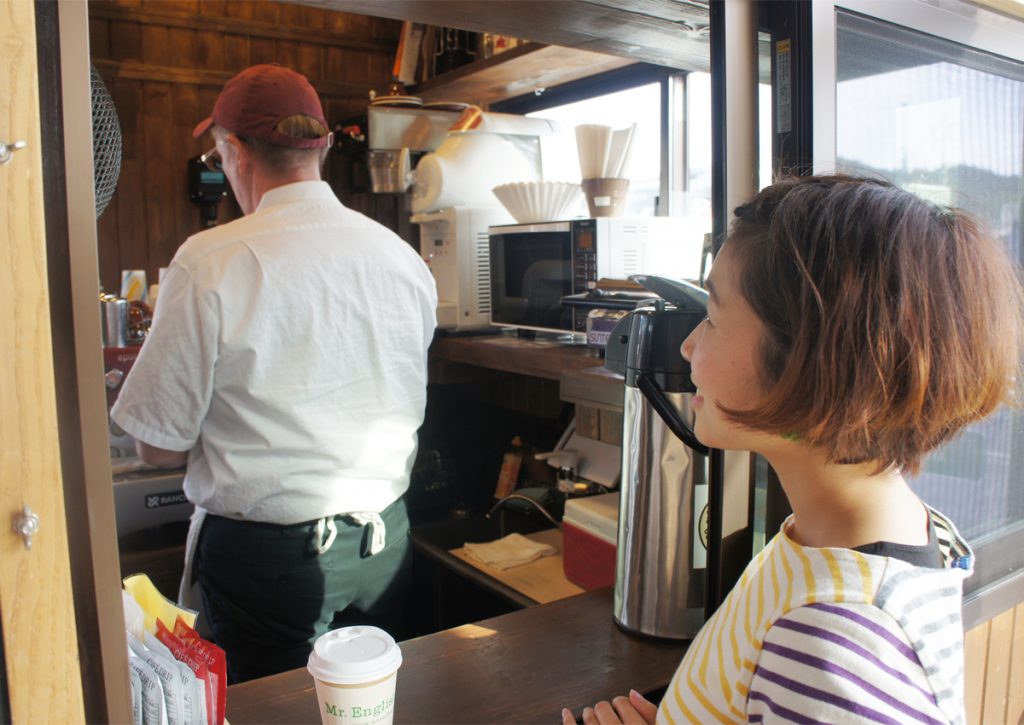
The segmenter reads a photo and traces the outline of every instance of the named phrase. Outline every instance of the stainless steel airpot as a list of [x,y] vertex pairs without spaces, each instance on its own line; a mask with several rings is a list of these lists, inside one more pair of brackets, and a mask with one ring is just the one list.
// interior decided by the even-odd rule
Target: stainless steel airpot
[[652,276],[635,276],[630,278],[661,298],[628,314],[612,330],[606,350],[605,368],[624,376],[621,486],[614,605],[614,620],[628,631],[656,637],[687,639],[694,637],[706,618],[708,571],[717,571],[717,545],[709,534],[709,450],[693,436],[691,400],[696,390],[690,379],[690,365],[681,357],[680,344],[705,317],[708,292],[687,282]]

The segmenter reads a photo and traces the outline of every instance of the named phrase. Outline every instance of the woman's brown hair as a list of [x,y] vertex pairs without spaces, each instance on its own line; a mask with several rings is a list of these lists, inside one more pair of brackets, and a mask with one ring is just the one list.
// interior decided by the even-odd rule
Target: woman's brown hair
[[1017,272],[998,240],[976,218],[960,210],[937,206],[881,180],[834,175],[785,179],[768,187],[738,209],[728,243],[738,257],[740,291],[767,328],[761,346],[765,397],[756,409],[723,411],[737,423],[751,428],[794,437],[827,451],[832,462],[873,462],[879,472],[892,465],[916,474],[923,455],[953,437],[963,426],[987,416],[1004,402],[1015,402],[1023,333],[1021,288]]

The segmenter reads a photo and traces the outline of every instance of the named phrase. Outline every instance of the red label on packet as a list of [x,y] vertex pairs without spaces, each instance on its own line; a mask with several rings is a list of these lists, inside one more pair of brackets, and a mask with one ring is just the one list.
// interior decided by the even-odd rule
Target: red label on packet
[[199,659],[205,663],[211,676],[216,678],[216,700],[217,706],[215,724],[220,725],[224,722],[226,699],[226,656],[224,650],[199,636],[197,632],[189,626],[178,616],[175,622],[173,634],[181,640]]
[[212,724],[222,722],[216,719],[218,706],[221,700],[218,693],[219,678],[214,673],[210,671],[205,662],[181,639],[169,631],[159,618],[156,622],[157,631],[156,636],[170,651],[175,658],[187,665],[204,685],[206,713],[206,722]]

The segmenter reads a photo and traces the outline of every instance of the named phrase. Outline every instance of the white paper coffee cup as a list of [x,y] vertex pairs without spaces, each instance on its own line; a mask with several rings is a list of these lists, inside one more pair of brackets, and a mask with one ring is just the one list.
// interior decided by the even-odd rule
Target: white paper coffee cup
[[307,667],[314,679],[323,725],[388,725],[392,722],[397,671],[402,662],[401,649],[387,632],[373,626],[352,626],[330,631],[317,639],[309,658]]

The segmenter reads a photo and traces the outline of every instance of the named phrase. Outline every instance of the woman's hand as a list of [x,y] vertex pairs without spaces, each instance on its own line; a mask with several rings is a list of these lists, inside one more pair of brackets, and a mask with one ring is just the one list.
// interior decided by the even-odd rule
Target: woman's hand
[[[646,725],[655,722],[658,707],[634,690],[630,690],[629,697],[619,696],[613,699],[610,703],[606,701],[599,702],[592,708],[584,708],[582,715],[583,725]],[[576,721],[569,709],[562,709],[562,725],[575,725]]]

